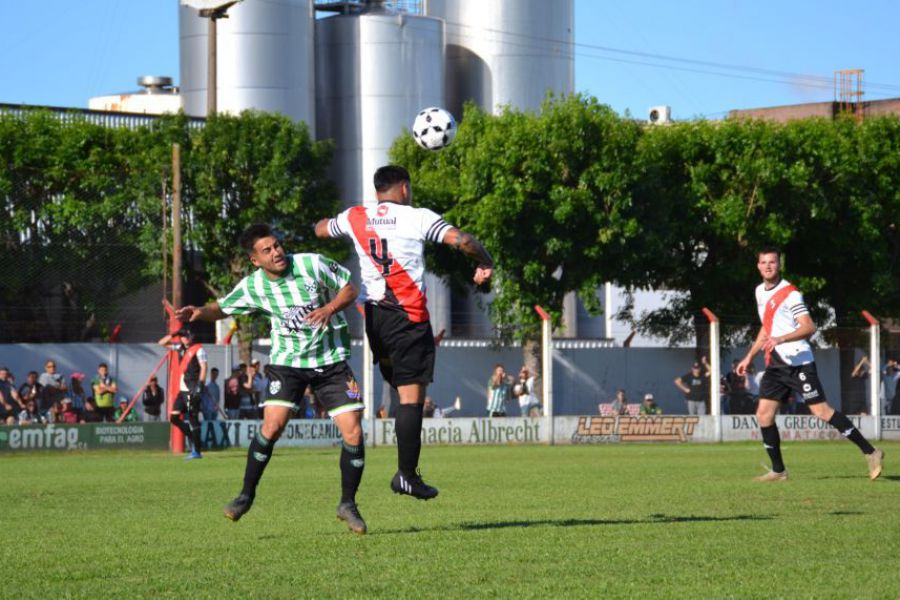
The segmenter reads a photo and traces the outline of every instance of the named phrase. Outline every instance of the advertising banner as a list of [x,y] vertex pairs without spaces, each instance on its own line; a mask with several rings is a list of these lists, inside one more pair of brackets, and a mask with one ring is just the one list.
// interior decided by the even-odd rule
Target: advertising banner
[[[329,419],[314,420],[290,420],[277,443],[277,447],[332,447],[340,444],[341,436],[338,427]],[[209,449],[214,448],[219,449],[233,447],[249,447],[250,443],[262,426],[262,421],[252,420],[236,420],[220,421],[201,422],[201,436],[204,448]]]
[[[812,415],[778,415],[775,420],[782,441],[817,440],[839,440],[844,439],[839,431],[827,423]],[[727,415],[722,418],[723,441],[762,441],[758,421],[754,415]],[[872,438],[874,434],[874,424],[871,417],[852,416],[848,414],[848,418],[867,438]]]
[[888,440],[900,440],[900,416],[887,416],[881,418],[882,428],[882,438]]
[[712,441],[714,437],[714,421],[712,417],[677,415],[633,416],[592,416],[557,417],[554,423],[554,442],[560,444],[590,444],[603,443]]
[[[545,420],[541,418],[527,418],[505,417],[503,418],[443,418],[423,420],[422,441],[425,445],[448,444],[497,444],[520,443],[548,443],[549,439]],[[395,423],[394,419],[381,419],[376,422],[375,445],[396,445]]]
[[93,424],[65,425],[61,424],[16,426],[0,426],[0,451],[41,450],[63,450],[109,448],[125,448],[166,449],[169,444],[169,423],[102,423]]

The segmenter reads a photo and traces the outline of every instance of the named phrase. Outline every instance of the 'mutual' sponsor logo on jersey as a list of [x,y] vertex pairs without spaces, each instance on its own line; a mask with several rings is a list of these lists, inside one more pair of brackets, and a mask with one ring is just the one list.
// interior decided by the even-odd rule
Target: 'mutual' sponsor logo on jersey
[[611,441],[687,441],[693,434],[695,427],[699,421],[699,417],[679,416],[643,416],[637,417],[615,416],[596,417],[592,416],[579,417],[578,425],[572,437],[572,443],[585,443]]
[[366,228],[370,230],[376,227],[391,229],[396,228],[397,221],[397,217],[388,217],[382,218],[377,217],[373,218],[367,218],[366,224]]
[[269,394],[274,395],[278,394],[281,389],[282,385],[280,381],[273,379],[269,385]]

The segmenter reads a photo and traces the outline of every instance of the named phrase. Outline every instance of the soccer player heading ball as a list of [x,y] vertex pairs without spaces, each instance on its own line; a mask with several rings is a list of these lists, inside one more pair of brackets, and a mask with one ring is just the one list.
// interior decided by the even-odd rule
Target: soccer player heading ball
[[357,206],[347,209],[332,219],[323,219],[316,224],[315,232],[320,238],[345,237],[351,239],[359,259],[362,282],[361,298],[365,303],[365,327],[372,351],[385,381],[397,389],[400,399],[396,414],[396,431],[398,451],[398,470],[389,485],[394,492],[425,500],[438,496],[438,490],[424,482],[418,472],[424,400],[427,386],[433,379],[435,343],[426,305],[423,244],[427,241],[446,244],[459,250],[477,262],[473,281],[478,284],[488,281],[492,274],[493,259],[473,236],[454,227],[433,211],[423,208],[413,208],[410,175],[402,166],[387,165],[378,169],[374,176],[377,204],[371,207]]
[[342,492],[336,515],[354,532],[364,534],[367,527],[357,508],[355,497],[364,469],[364,448],[361,424],[362,401],[357,383],[347,361],[350,355],[350,341],[347,322],[341,311],[354,301],[358,292],[350,280],[350,272],[336,262],[322,255],[310,253],[288,255],[271,228],[263,223],[249,227],[241,236],[241,244],[257,270],[243,279],[230,293],[217,301],[202,307],[185,306],[175,314],[181,320],[218,320],[227,316],[259,312],[268,316],[271,324],[272,350],[266,373],[269,383],[262,427],[249,447],[242,492],[225,507],[225,517],[238,521],[252,506],[259,481],[272,454],[273,448],[290,418],[300,408],[305,388],[310,385],[341,432],[343,441],[340,462]]
[[788,400],[792,394],[799,394],[807,404],[812,414],[834,427],[846,438],[858,446],[867,458],[870,479],[874,480],[881,474],[884,452],[873,447],[845,415],[835,410],[827,403],[824,390],[819,380],[813,355],[808,339],[817,331],[799,290],[780,277],[780,251],[772,246],[759,250],[757,266],[763,281],[756,289],[755,295],[762,326],[746,357],[736,366],[737,374],[743,376],[753,358],[760,350],[765,350],[766,368],[760,384],[760,397],[756,413],[764,444],[772,463],[771,471],[756,478],[757,482],[785,481],[788,476],[780,450],[780,438],[775,420],[780,403]]

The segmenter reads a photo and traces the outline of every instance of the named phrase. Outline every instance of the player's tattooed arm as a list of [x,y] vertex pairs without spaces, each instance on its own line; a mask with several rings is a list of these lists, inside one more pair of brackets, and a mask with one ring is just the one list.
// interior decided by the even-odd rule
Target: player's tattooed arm
[[490,279],[493,270],[494,262],[492,257],[478,240],[470,233],[454,228],[447,230],[442,242],[455,248],[478,263],[473,281],[477,284],[481,284]]

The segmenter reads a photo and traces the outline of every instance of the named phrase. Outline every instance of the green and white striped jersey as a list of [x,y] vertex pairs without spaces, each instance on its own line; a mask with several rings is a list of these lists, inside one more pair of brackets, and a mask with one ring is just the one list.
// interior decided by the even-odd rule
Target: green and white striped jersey
[[350,272],[340,264],[322,255],[311,253],[290,255],[290,266],[285,275],[277,280],[269,280],[261,268],[246,277],[226,296],[217,301],[224,314],[235,315],[261,312],[269,315],[271,324],[271,341],[270,364],[303,368],[318,368],[340,362],[350,357],[350,339],[348,325],[342,312],[335,313],[325,328],[312,327],[303,320],[308,313],[328,303],[340,289],[350,281]]

